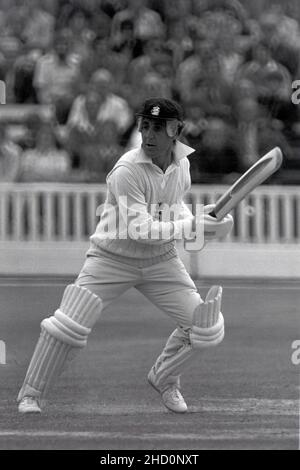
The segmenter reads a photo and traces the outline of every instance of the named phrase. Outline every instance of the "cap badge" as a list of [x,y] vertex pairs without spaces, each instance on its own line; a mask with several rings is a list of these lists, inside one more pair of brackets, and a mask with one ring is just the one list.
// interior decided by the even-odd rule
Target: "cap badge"
[[151,114],[155,116],[159,116],[160,111],[160,107],[158,106],[154,106],[151,111]]

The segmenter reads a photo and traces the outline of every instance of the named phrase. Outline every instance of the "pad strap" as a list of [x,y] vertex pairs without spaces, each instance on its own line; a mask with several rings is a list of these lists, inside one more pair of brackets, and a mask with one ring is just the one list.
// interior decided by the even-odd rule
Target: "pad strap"
[[91,332],[91,328],[88,328],[79,324],[79,323],[75,321],[59,309],[57,309],[54,315],[55,319],[69,329],[76,333],[80,336],[86,336]]
[[42,321],[41,327],[55,338],[63,343],[70,345],[74,347],[81,348],[86,345],[88,336],[92,328],[100,316],[102,308],[102,302],[100,298],[86,288],[73,284],[66,287],[60,307],[56,310],[54,315]]
[[224,323],[224,319],[222,314],[220,311],[218,323],[212,327],[208,328],[204,328],[198,327],[194,325],[191,330],[190,335],[190,340],[193,348],[197,349],[209,347],[218,345],[223,339],[225,334]]
[[81,348],[85,347],[87,343],[88,333],[84,335],[79,334],[73,331],[60,322],[53,316],[52,317],[44,319],[41,324],[41,328],[47,331],[50,335],[58,340],[63,343],[68,344],[71,346]]

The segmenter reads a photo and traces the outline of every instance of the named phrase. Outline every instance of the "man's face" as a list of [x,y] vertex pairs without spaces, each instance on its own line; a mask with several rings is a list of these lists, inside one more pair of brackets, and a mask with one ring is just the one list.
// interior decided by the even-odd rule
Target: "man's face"
[[140,127],[142,138],[142,147],[146,155],[151,158],[154,159],[161,157],[165,155],[167,156],[171,150],[173,145],[173,138],[169,137],[166,131],[166,122],[162,120],[158,120],[143,118]]
[[95,90],[91,89],[87,92],[86,99],[86,107],[89,115],[92,119],[96,119],[102,101],[100,95]]
[[63,38],[58,40],[57,41],[55,45],[55,49],[58,56],[63,59],[67,56],[69,49],[69,41]]

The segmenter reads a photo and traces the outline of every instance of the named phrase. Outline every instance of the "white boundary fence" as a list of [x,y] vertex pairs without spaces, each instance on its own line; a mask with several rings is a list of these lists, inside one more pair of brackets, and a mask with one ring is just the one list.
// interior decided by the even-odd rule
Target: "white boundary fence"
[[[52,274],[75,275],[81,267],[88,244],[88,237],[93,232],[98,221],[96,214],[97,206],[105,201],[105,185],[83,184],[64,184],[42,183],[25,184],[1,183],[0,188],[0,275],[25,274]],[[203,252],[186,252],[179,246],[184,261],[193,276],[198,277],[207,276],[300,278],[300,189],[295,186],[261,186],[239,205],[233,213],[235,221],[234,229],[227,239],[217,243],[208,244]],[[212,203],[226,190],[227,186],[201,185],[194,185],[187,198],[188,204]]]

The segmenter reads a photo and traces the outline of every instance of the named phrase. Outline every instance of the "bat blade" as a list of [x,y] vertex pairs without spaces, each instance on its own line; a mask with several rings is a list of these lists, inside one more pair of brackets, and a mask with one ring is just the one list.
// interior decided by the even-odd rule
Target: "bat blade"
[[252,191],[280,168],[283,158],[281,150],[279,147],[275,147],[261,158],[244,173],[216,202],[214,210],[209,214],[220,220],[225,216],[243,199]]

